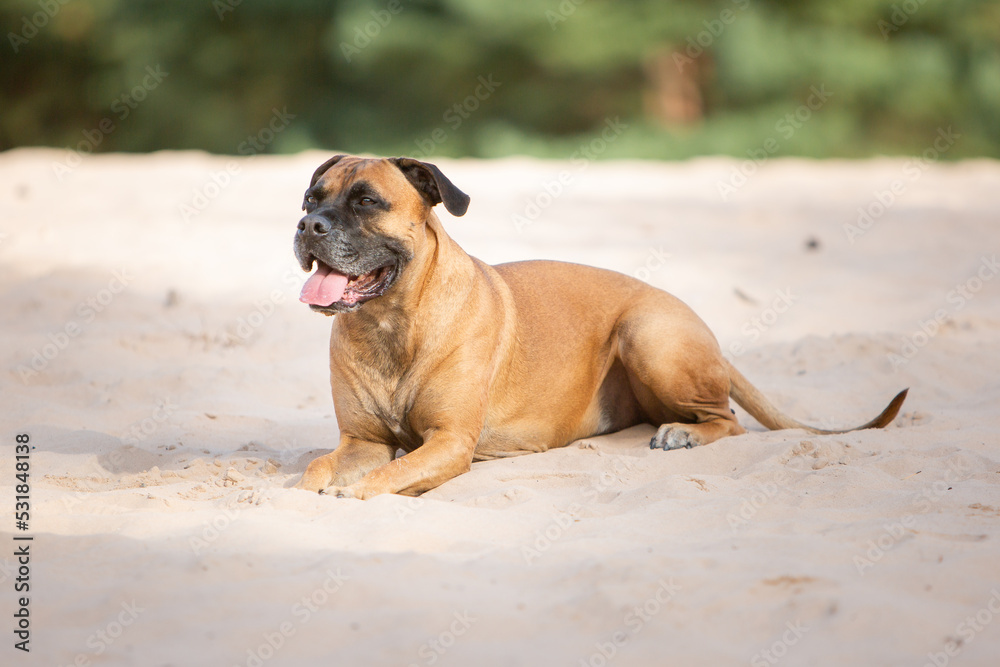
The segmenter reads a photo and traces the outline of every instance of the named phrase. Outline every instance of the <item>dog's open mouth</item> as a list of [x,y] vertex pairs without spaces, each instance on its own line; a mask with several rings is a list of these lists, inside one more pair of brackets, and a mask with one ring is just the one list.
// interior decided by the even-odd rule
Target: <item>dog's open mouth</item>
[[361,275],[349,275],[336,270],[316,259],[317,270],[305,282],[300,295],[300,301],[321,312],[340,312],[352,310],[359,304],[381,295],[390,287],[396,276],[396,264],[390,264],[382,266]]

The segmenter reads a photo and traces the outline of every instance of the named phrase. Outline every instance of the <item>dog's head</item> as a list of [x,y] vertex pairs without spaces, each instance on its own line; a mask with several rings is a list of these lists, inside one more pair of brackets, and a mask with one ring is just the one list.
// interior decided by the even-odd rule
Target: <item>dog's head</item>
[[381,296],[393,287],[416,252],[419,235],[432,207],[443,202],[450,214],[463,216],[469,206],[469,197],[452,184],[436,166],[407,158],[367,159],[338,154],[317,168],[305,193],[303,204],[306,215],[299,221],[294,243],[295,255],[305,272],[317,268],[304,285],[300,299],[315,310],[329,315],[357,310],[366,302]]

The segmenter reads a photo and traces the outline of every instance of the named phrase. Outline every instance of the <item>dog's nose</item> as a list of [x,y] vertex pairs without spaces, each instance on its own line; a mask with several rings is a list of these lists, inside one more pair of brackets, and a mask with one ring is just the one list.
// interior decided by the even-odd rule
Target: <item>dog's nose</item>
[[329,233],[332,229],[332,223],[326,217],[313,214],[302,218],[298,224],[298,231],[308,236],[323,236]]

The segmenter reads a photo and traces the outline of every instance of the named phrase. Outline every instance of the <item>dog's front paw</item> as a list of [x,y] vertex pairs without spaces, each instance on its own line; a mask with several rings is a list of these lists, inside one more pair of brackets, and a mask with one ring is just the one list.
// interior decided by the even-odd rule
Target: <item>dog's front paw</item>
[[317,458],[311,461],[304,472],[302,478],[293,486],[295,488],[313,492],[321,492],[326,488],[330,486],[334,479],[334,468],[328,455]]
[[665,424],[660,426],[657,432],[650,442],[650,449],[662,449],[665,451],[686,448],[691,448],[703,444],[695,433],[680,424]]
[[351,486],[331,486],[319,491],[320,495],[327,495],[339,498],[345,498],[364,499],[364,496],[360,489],[354,488]]
[[292,488],[309,491],[315,493],[317,492],[322,493],[325,486],[321,481],[307,475],[304,475]]

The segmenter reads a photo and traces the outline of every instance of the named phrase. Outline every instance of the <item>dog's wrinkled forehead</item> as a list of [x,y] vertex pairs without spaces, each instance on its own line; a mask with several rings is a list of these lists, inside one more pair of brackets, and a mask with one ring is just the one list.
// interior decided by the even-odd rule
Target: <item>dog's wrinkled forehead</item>
[[406,180],[394,165],[384,159],[361,158],[353,156],[337,156],[320,166],[313,175],[305,196],[314,198],[318,201],[336,198],[339,194],[352,188],[355,184],[362,183],[368,188],[387,199],[398,197],[399,192],[406,192]]
[[382,200],[383,208],[391,208],[402,202],[413,206],[410,217],[418,215],[426,216],[428,210],[441,203],[453,216],[462,216],[467,212],[470,201],[469,196],[457,188],[435,165],[404,157],[390,158],[364,158],[342,155],[337,155],[320,165],[314,173],[304,198],[303,209],[337,197],[342,192],[349,193],[366,189],[375,194]]

